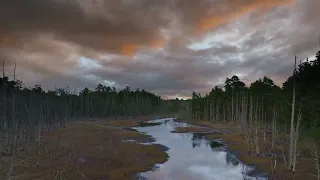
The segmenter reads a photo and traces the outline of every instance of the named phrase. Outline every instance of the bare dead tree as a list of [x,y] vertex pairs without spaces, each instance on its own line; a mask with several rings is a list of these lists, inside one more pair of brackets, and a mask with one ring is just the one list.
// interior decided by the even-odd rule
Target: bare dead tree
[[248,131],[249,133],[251,145],[252,150],[254,151],[254,145],[253,134],[253,130],[254,126],[253,128],[254,114],[254,109],[253,98],[251,94],[250,100],[249,115],[249,131]]
[[313,151],[314,155],[314,162],[316,167],[317,173],[316,175],[312,173],[309,172],[309,174],[310,174],[315,177],[318,179],[316,180],[320,180],[320,167],[319,160],[318,149],[314,139],[311,141],[313,141],[313,145],[314,153]]
[[247,145],[248,153],[250,153],[251,152],[250,147],[250,143],[251,139],[250,138],[250,134],[249,129],[250,129],[249,125],[247,121],[248,118],[247,111],[248,104],[247,103],[246,95],[243,91],[241,99],[241,111],[240,109],[241,114],[240,119],[242,126],[242,131],[245,137],[245,138]]
[[273,107],[272,123],[272,135],[271,150],[272,150],[274,149],[276,137],[276,130],[277,114],[277,110],[276,103]]
[[299,109],[297,120],[295,131],[294,143],[293,156],[293,166],[292,171],[295,172],[296,163],[297,149],[297,144],[299,137],[299,131],[300,123],[302,118],[301,107]]
[[2,76],[4,79],[5,75],[5,62],[3,60],[2,67]]
[[276,153],[273,157],[272,155],[271,168],[271,179],[275,178],[274,177],[274,173],[277,167],[277,155]]
[[14,81],[16,81],[16,64],[15,62],[14,69]]
[[234,123],[234,91],[232,87],[232,95],[231,108],[231,122]]
[[295,56],[294,70],[293,73],[293,92],[291,108],[291,116],[290,129],[289,146],[289,157],[288,161],[289,161],[288,165],[291,171],[292,169],[293,171],[293,167],[294,161],[293,163],[294,155],[294,148],[295,130],[294,120],[295,118],[295,110],[296,92],[295,93],[296,89],[295,85],[296,83],[295,77],[296,73],[296,63],[297,57]]
[[260,117],[259,108],[259,104],[257,103],[255,107],[254,114],[255,130],[254,134],[255,138],[254,137],[255,141],[255,150],[256,154],[260,154],[259,144],[258,129],[259,131]]
[[276,139],[278,139],[278,142],[281,150],[284,163],[286,171],[288,168],[288,163],[287,158],[284,151],[283,145],[282,138],[279,133],[277,128],[274,130],[276,130],[275,134],[276,132]]

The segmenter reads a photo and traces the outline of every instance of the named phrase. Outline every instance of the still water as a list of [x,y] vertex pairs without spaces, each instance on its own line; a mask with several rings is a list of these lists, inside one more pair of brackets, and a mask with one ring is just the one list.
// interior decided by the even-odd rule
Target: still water
[[253,167],[247,166],[238,161],[236,157],[227,150],[222,144],[217,141],[206,141],[201,134],[187,133],[170,133],[177,127],[182,127],[191,126],[185,123],[175,122],[171,118],[167,119],[162,119],[149,121],[152,126],[143,125],[143,127],[138,127],[134,129],[152,136],[156,139],[155,143],[163,145],[169,148],[167,152],[169,156],[169,160],[162,164],[158,164],[155,170],[138,174],[146,179],[155,180],[245,180],[250,179],[257,180],[268,179],[259,174],[255,173],[252,176],[253,171]]

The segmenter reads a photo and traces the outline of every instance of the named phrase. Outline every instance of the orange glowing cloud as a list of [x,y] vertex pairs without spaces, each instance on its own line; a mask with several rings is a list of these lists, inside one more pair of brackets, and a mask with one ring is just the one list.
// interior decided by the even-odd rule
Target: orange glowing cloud
[[165,44],[165,42],[166,44],[168,40],[166,38],[160,37],[162,38],[159,38],[151,42],[150,45],[151,48],[155,48],[156,50],[156,48],[160,48],[164,46]]
[[[0,45],[5,45],[9,44],[14,40],[12,38],[7,36],[4,29],[0,29]],[[4,35],[3,33],[4,31]]]
[[[133,56],[137,49],[141,48],[143,46],[140,44],[136,44],[130,43],[132,44],[125,44],[121,46],[120,52],[122,55],[129,56]],[[150,42],[148,45],[148,47],[153,48],[159,48],[163,47],[168,40],[167,39],[162,37],[162,38],[155,39],[155,40]]]
[[0,36],[0,45],[9,45],[14,42],[14,39],[10,37],[2,36]]
[[291,0],[259,0],[254,3],[249,3],[242,5],[235,1],[231,6],[237,8],[231,9],[234,11],[230,11],[226,12],[217,14],[217,13],[212,14],[201,19],[197,25],[196,24],[195,30],[196,34],[199,34],[204,33],[218,26],[235,20],[241,16],[258,9],[270,10],[270,7],[282,6],[286,5],[290,5],[294,2]]
[[120,49],[121,54],[128,56],[133,56],[136,50],[142,46],[139,44],[124,44],[123,46],[122,44],[121,51]]

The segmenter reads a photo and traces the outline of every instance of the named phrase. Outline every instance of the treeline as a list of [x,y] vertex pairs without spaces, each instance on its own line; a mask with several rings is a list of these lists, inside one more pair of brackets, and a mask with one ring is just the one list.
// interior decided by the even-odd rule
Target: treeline
[[131,117],[145,115],[149,115],[153,113],[158,112],[161,101],[160,97],[147,91],[138,89],[133,92],[128,86],[118,92],[114,87],[108,87],[100,84],[93,90],[85,88],[79,93],[75,93],[65,89],[58,89],[45,91],[40,85],[30,88],[26,88],[21,81],[15,80],[9,80],[8,77],[1,77],[0,82],[0,151],[5,154],[10,155],[16,152],[22,144],[26,144],[29,140],[37,138],[41,139],[41,134],[44,128],[48,129],[52,129],[57,127],[66,125],[74,120],[98,118]]
[[[240,125],[241,129],[241,133],[246,141],[247,149],[249,154],[260,155],[262,154],[270,156],[276,161],[277,152],[281,150],[285,169],[295,173],[298,153],[302,148],[297,146],[299,137],[303,136],[311,139],[314,143],[313,150],[309,149],[305,150],[312,154],[318,151],[315,142],[319,144],[320,126],[320,50],[316,55],[315,60],[311,61],[307,59],[297,65],[297,59],[295,56],[292,75],[286,79],[282,87],[275,85],[272,79],[265,77],[261,78],[247,86],[236,76],[226,79],[224,89],[217,87],[213,88],[210,92],[203,96],[193,91],[191,103],[191,113],[193,119],[206,120],[216,123],[227,123]],[[315,158],[318,163],[318,157],[316,154]],[[320,172],[317,176],[320,177]]]
[[[272,79],[265,77],[261,78],[247,86],[236,76],[226,79],[224,88],[216,87],[202,97],[199,93],[193,92],[191,106],[192,118],[202,120],[206,120],[215,122],[236,123],[246,127],[254,124],[260,126],[264,124],[272,124],[274,120],[285,131],[291,127],[291,119],[294,118],[294,126],[297,126],[298,115],[301,114],[301,122],[300,128],[303,129],[311,135],[316,138],[320,131],[320,50],[316,55],[316,59],[312,61],[306,60],[299,63],[293,70],[293,74],[284,82],[282,87],[275,85]],[[295,106],[291,106],[294,100]]]
[[190,105],[191,99],[184,100],[176,98],[177,99],[172,99],[162,100],[162,102],[160,108],[160,112],[166,115],[170,115],[173,117],[177,115],[179,116],[188,117],[190,112],[191,112],[191,107]]

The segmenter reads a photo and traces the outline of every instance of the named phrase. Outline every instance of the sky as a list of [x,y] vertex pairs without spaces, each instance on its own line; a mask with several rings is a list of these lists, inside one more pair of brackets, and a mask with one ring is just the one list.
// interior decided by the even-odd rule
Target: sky
[[204,93],[216,85],[222,85],[227,77],[234,75],[239,76],[241,80],[248,84],[263,76],[271,77],[279,86],[292,72],[295,54],[301,61],[308,57],[312,59],[319,49],[320,17],[320,0],[160,0],[156,1],[146,0],[46,0],[2,0],[0,7],[0,61],[5,61],[5,71],[7,76],[13,77],[14,64],[17,64],[16,77],[24,82],[28,87],[39,83],[45,88],[51,89],[63,87],[68,87],[72,89],[80,89],[86,87],[93,88],[99,83],[109,86],[114,86],[119,89],[128,86],[132,89],[146,89],[164,97],[189,97],[193,91]]

